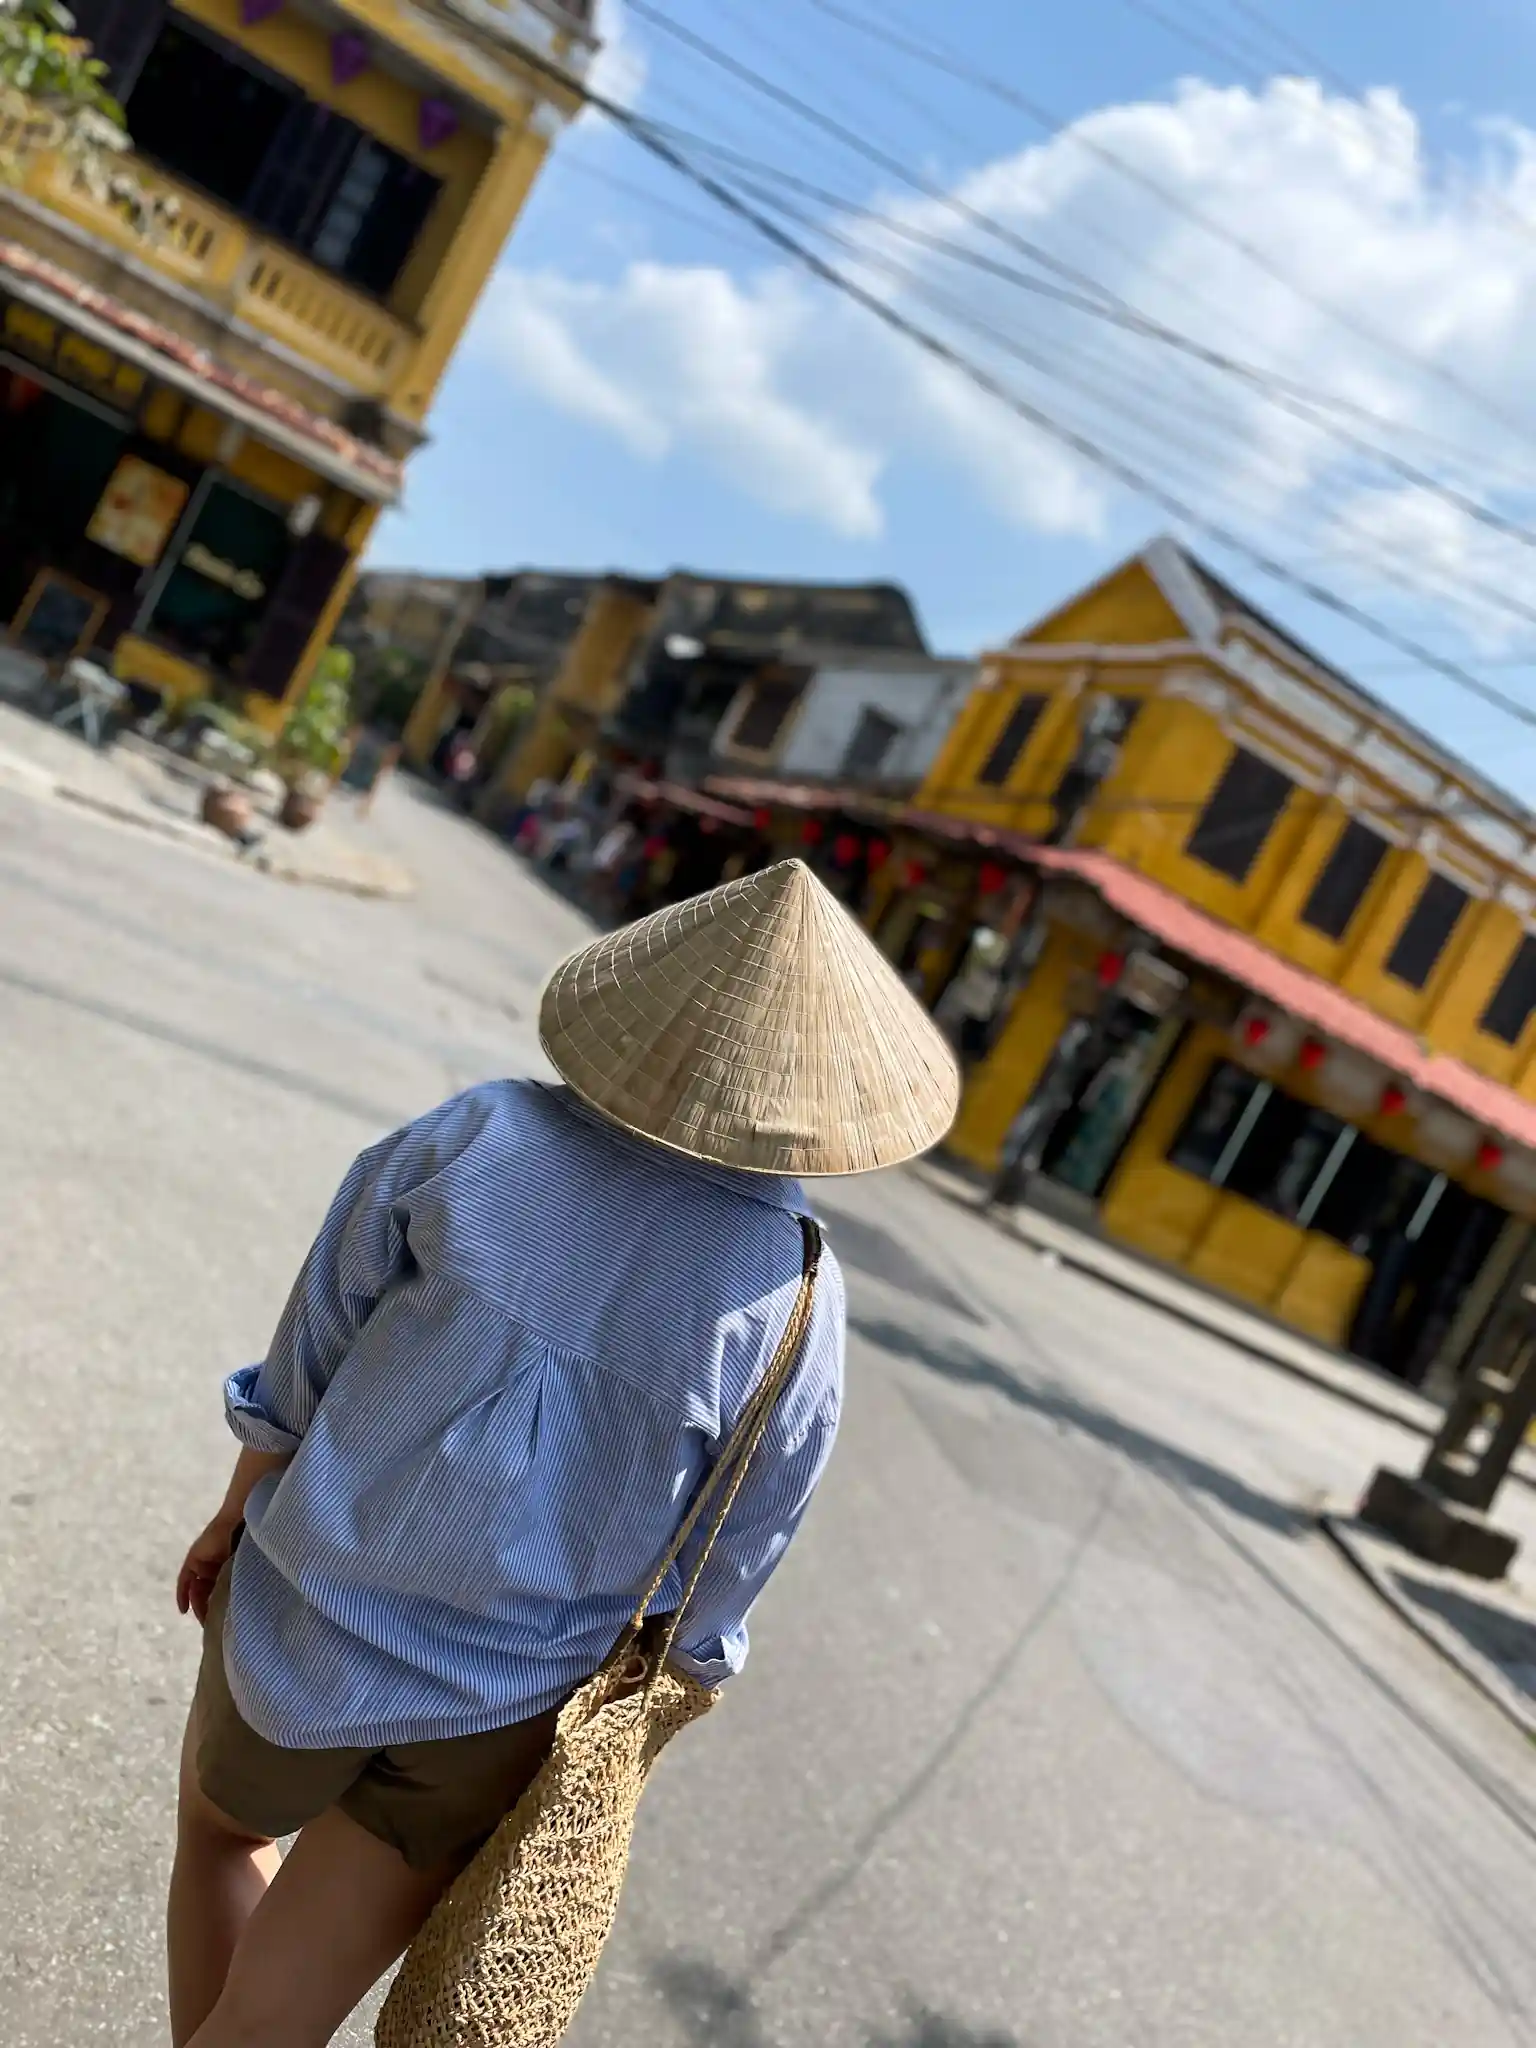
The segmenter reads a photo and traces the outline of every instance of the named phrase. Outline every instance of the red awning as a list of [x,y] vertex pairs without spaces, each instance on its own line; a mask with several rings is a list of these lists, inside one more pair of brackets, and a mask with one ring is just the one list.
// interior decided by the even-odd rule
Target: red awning
[[1099,851],[1034,847],[1027,857],[1044,870],[1072,875],[1090,884],[1115,910],[1177,951],[1217,971],[1310,1026],[1374,1060],[1410,1086],[1450,1104],[1474,1122],[1527,1147],[1536,1148],[1536,1106],[1505,1085],[1478,1074],[1461,1062],[1427,1052],[1411,1032],[1382,1018],[1334,986],[1292,964],[1242,932],[1198,910],[1162,886]]
[[756,807],[779,808],[824,814],[841,813],[877,822],[891,819],[895,806],[865,790],[821,784],[795,784],[766,779],[738,777],[709,777],[708,787],[722,796]]

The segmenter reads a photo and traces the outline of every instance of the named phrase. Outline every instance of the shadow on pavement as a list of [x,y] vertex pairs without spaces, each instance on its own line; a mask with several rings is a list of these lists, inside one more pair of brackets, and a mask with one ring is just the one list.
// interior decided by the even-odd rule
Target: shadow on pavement
[[1297,1537],[1310,1527],[1310,1517],[1299,1507],[1251,1487],[1234,1474],[1080,1400],[1058,1386],[1029,1383],[991,1357],[961,1342],[935,1337],[906,1326],[854,1314],[850,1323],[865,1340],[895,1357],[905,1359],[953,1383],[989,1388],[1013,1405],[1062,1429],[1080,1433],[1179,1486],[1208,1496],[1233,1513],[1286,1537]]
[[1399,1570],[1390,1574],[1403,1596],[1454,1631],[1477,1655],[1496,1666],[1513,1685],[1536,1701],[1536,1620],[1525,1617],[1497,1598],[1489,1599]]
[[[686,2039],[700,2048],[768,2048],[769,2039],[751,1989],[705,1961],[683,1957],[662,1961],[653,1968],[652,1977],[684,2030]],[[980,2031],[940,2014],[918,2001],[906,2000],[906,2015],[897,2032],[871,2031],[867,2036],[869,2048],[1022,2048],[1016,2036],[997,2031]]]
[[830,1243],[840,1262],[922,1301],[928,1302],[979,1327],[985,1322],[972,1303],[915,1254],[910,1242],[902,1239],[892,1231],[817,1198],[815,1208],[828,1226]]

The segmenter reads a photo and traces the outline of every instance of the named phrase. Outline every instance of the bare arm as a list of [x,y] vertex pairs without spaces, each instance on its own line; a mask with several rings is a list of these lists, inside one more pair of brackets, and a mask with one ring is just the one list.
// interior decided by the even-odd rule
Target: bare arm
[[188,1551],[177,1579],[177,1602],[180,1613],[191,1611],[202,1624],[220,1570],[228,1560],[252,1490],[263,1478],[283,1471],[294,1456],[292,1452],[263,1452],[246,1447],[241,1449],[222,1504]]

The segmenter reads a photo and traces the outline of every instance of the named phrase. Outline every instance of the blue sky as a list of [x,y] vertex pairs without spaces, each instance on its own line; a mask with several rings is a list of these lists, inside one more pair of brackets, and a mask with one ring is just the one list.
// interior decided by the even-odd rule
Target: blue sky
[[[856,129],[972,212],[919,196],[628,12],[608,11],[617,37],[600,82],[643,112],[788,169],[900,224],[894,245],[863,217],[813,209],[857,244],[835,258],[1020,394],[1282,562],[1536,705],[1536,548],[1469,516],[1473,503],[1520,527],[1536,506],[1536,132],[1525,89],[1536,75],[1536,26],[1517,0],[1419,0],[1342,9],[1310,0],[1080,0],[1066,8],[982,0],[840,0],[1016,84],[1061,126],[1055,131],[836,22],[810,0],[653,0],[657,9]],[[533,565],[898,580],[912,591],[933,644],[960,653],[1004,638],[1174,519],[929,361],[787,263],[605,124],[587,119],[560,142],[445,385],[402,509],[382,526],[372,559],[448,571]],[[1194,534],[1214,565],[1326,652],[1523,792],[1536,797],[1536,734],[1402,658]],[[917,245],[921,234],[1040,275],[1033,261],[975,225],[978,213],[1192,342],[1258,371],[1262,389]]]

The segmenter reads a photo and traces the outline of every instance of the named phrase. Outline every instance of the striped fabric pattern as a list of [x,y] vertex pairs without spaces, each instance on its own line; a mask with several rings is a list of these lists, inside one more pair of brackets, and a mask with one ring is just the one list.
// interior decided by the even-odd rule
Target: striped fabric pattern
[[[253,1492],[233,1571],[225,1645],[232,1695],[252,1727],[279,1746],[372,1748],[479,1733],[547,1710],[600,1664],[783,1333],[801,1272],[801,1185],[703,1165],[624,1135],[559,1088],[501,1080],[464,1093],[366,1152],[347,1176],[294,1287],[267,1359],[226,1381],[228,1421],[242,1444],[297,1456]],[[829,1250],[803,1355],[707,1568],[686,1626],[681,1662],[707,1683],[739,1671],[747,1652],[747,1612],[788,1545],[832,1448],[841,1402],[845,1310],[842,1277]],[[677,1573],[655,1604],[663,1612],[678,1599]]]

